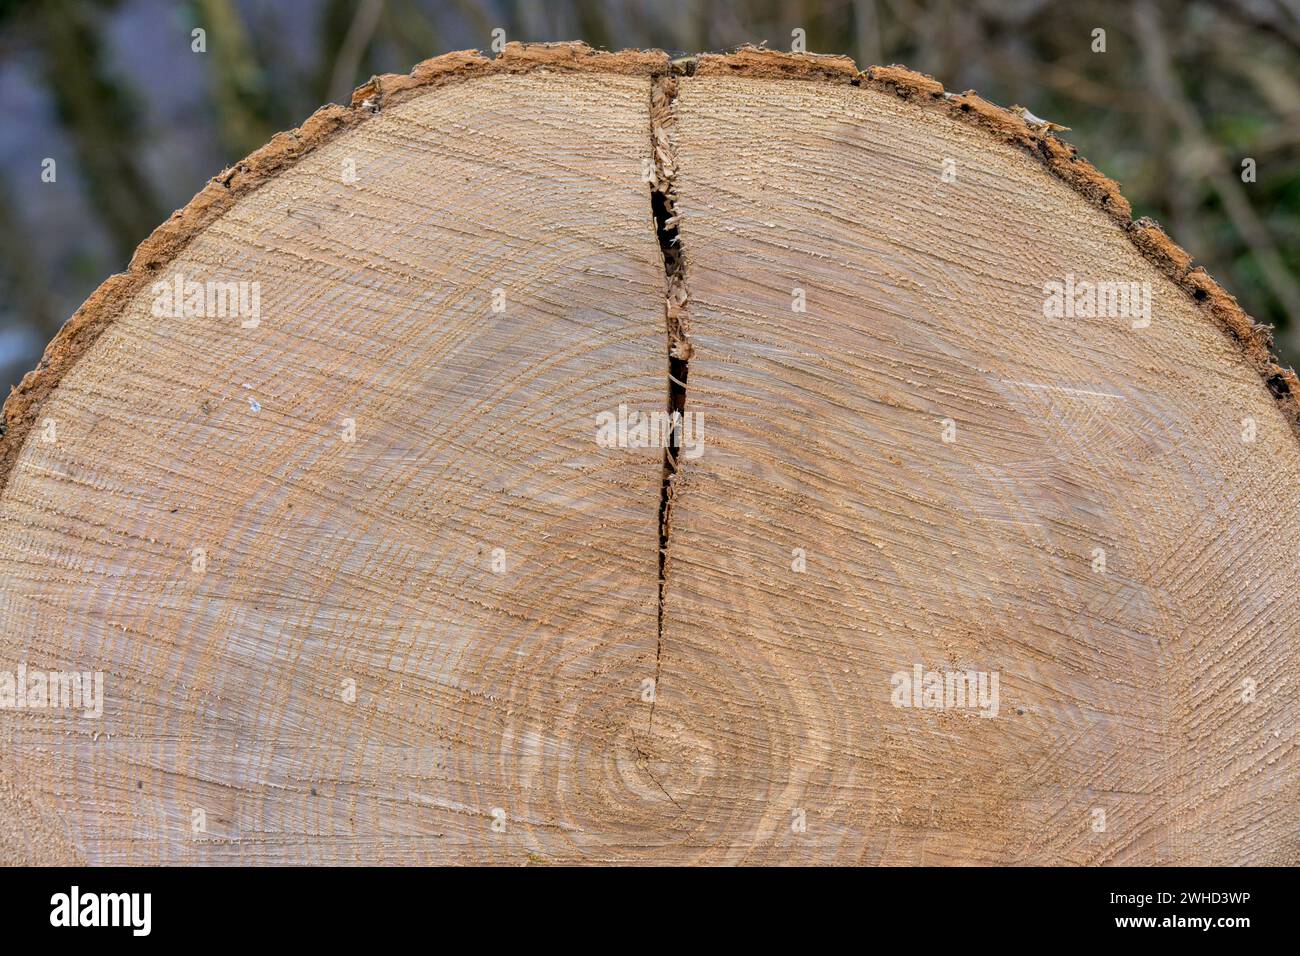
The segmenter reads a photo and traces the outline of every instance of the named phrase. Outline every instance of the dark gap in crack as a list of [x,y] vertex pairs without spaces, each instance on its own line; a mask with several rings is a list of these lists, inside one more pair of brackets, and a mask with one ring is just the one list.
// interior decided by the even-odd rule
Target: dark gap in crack
[[673,76],[659,76],[651,82],[651,145],[654,171],[651,193],[652,214],[665,272],[665,316],[668,360],[667,407],[670,425],[668,439],[665,444],[658,520],[659,542],[657,632],[655,671],[646,732],[652,731],[655,706],[660,682],[672,512],[680,466],[689,363],[692,350],[687,329],[687,296],[684,257],[675,200],[675,157],[668,131],[677,92],[677,79]]

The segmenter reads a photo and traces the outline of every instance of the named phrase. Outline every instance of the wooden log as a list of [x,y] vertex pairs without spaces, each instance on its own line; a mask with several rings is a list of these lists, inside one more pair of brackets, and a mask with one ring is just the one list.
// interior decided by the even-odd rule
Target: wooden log
[[[860,72],[846,59],[743,51],[670,63],[663,54],[512,44],[496,59],[456,53],[372,82],[212,181],[80,309],[6,405],[0,458],[0,863],[1296,863],[1300,853],[1296,755],[1300,386],[1237,304],[1043,123],[893,66]],[[58,675],[98,673],[103,691],[64,707]]]

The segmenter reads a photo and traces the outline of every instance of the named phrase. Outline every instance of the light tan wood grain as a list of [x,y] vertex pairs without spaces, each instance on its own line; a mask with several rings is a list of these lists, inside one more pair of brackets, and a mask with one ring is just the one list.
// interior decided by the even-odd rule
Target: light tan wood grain
[[[1300,765],[1295,755],[1300,477],[1296,440],[1263,384],[1189,299],[1144,259],[1112,221],[1018,150],[943,116],[877,91],[807,81],[683,77],[676,105],[677,196],[691,297],[692,356],[688,407],[704,417],[707,451],[683,469],[675,509],[657,725],[680,738],[684,813],[739,860],[899,863],[1156,863],[1295,862]],[[999,717],[892,707],[890,675],[915,666],[1000,672]],[[1135,330],[1128,318],[1044,318],[1044,284],[1067,276],[1150,284],[1151,326]],[[698,750],[719,764],[706,782],[689,779]],[[790,832],[793,809],[806,810],[807,833]],[[1241,441],[1242,419],[1258,421],[1256,441]],[[1245,679],[1261,688],[1253,704],[1240,701]],[[1093,571],[1094,548],[1106,550],[1106,573]],[[1093,832],[1093,810],[1106,811],[1106,831]],[[806,571],[792,570],[796,548],[806,552]],[[955,442],[943,442],[944,420],[955,424]]]
[[[0,492],[0,668],[103,670],[106,701],[97,721],[58,710],[0,710],[0,863],[180,863],[1297,863],[1300,847],[1296,752],[1300,465],[1289,387],[1233,303],[1151,224],[1132,225],[1113,185],[1021,119],[895,67],[859,74],[846,60],[745,52],[669,68],[664,56],[513,46],[497,61],[459,53],[363,86],[351,111],[326,114],[202,194],[204,217],[187,207],[74,322],[7,407]],[[681,377],[702,455],[600,445],[597,416],[670,407],[669,367]],[[914,668],[998,673],[997,714],[894,706],[891,677]],[[261,319],[154,315],[152,283],[176,278],[259,283]],[[1044,285],[1070,276],[1149,287],[1152,318],[1044,316]]]
[[[394,107],[324,147],[229,211],[159,275],[261,282],[261,324],[246,330],[234,318],[155,318],[147,290],[106,332],[41,408],[58,425],[56,443],[29,440],[5,490],[1,536],[3,660],[35,667],[104,670],[107,702],[98,722],[27,710],[2,715],[4,775],[27,795],[60,812],[85,860],[96,863],[515,861],[550,848],[599,846],[605,824],[587,802],[595,785],[611,800],[625,770],[637,786],[636,756],[626,729],[643,708],[635,692],[656,646],[658,452],[606,450],[594,444],[595,415],[622,403],[659,409],[663,393],[662,271],[640,170],[649,143],[647,78],[544,75],[476,79]],[[206,810],[206,834],[192,833],[193,809]],[[193,548],[206,549],[206,572],[191,571]],[[506,833],[491,830],[495,808],[508,815]],[[504,549],[504,573],[493,573],[495,548]]]

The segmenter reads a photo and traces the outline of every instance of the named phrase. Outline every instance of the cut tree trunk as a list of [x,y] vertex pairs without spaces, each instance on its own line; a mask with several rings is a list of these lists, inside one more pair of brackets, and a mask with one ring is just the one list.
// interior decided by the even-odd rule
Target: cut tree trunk
[[[790,863],[1300,863],[1297,671],[1300,667],[1300,454],[1296,376],[1273,363],[1265,336],[1221,289],[1043,124],[904,70],[750,50],[671,63],[658,53],[596,54],[579,45],[511,46],[495,60],[457,53],[371,83],[216,179],[83,306],[6,405],[0,464],[0,705],[0,862],[180,863],[667,862]],[[30,696],[56,672],[102,672],[102,699],[71,706]]]

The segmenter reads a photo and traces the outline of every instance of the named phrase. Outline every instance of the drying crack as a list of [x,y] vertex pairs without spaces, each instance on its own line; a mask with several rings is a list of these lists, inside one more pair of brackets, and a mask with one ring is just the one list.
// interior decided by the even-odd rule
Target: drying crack
[[652,212],[665,273],[665,314],[667,345],[667,408],[671,428],[664,452],[658,525],[659,537],[657,635],[653,692],[651,697],[647,730],[652,730],[655,702],[658,695],[661,670],[672,511],[679,477],[689,363],[692,353],[688,324],[688,298],[684,252],[682,248],[675,189],[676,157],[670,132],[678,86],[676,75],[654,77],[651,88],[650,121],[653,174],[651,193]]
[[664,795],[679,811],[683,808],[681,806],[664,786],[652,769],[649,764],[649,756],[638,748],[638,764],[650,779]]

